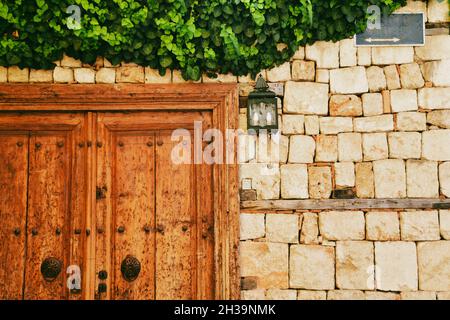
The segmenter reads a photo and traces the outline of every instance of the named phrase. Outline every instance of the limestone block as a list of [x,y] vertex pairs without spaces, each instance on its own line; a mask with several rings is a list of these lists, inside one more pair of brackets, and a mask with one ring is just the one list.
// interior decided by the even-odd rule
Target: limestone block
[[388,152],[388,146],[386,133],[367,133],[362,135],[364,161],[370,161],[387,159],[389,155]]
[[339,43],[334,43],[330,41],[328,42],[322,41],[318,41],[311,45],[306,46],[305,55],[307,60],[312,60],[316,62],[318,68],[327,68],[325,69],[339,68]]
[[335,255],[334,248],[332,247],[313,245],[293,245],[290,249],[290,257],[289,280],[291,288],[295,288],[317,290],[327,290],[334,289],[335,285]]
[[357,66],[359,67],[354,67],[330,70],[330,87],[331,93],[338,94],[356,94],[368,92],[369,88],[366,73],[366,69],[361,66]]
[[440,300],[450,300],[450,291],[448,292],[438,292],[437,295],[437,299]]
[[61,61],[60,65],[63,67],[74,68],[78,68],[82,67],[82,63],[81,61],[71,57],[64,55]]
[[379,92],[387,88],[386,78],[383,69],[377,66],[372,66],[366,69],[366,70],[369,87],[369,91],[372,92]]
[[338,157],[338,145],[337,136],[333,135],[318,135],[316,139],[316,151],[315,162],[336,162]]
[[339,42],[340,46],[340,66],[343,67],[349,67],[356,66],[357,64],[357,48],[354,43],[354,39],[344,39]]
[[422,154],[423,158],[428,160],[443,161],[450,161],[450,150],[449,146],[450,142],[450,132],[449,128],[444,130],[436,130],[426,131],[422,133]]
[[365,162],[363,163],[358,163],[355,165],[356,177],[356,193],[358,198],[374,198],[375,193],[374,192],[374,176],[372,167],[373,167],[371,162]]
[[439,174],[440,190],[443,195],[449,198],[450,198],[450,162],[445,162],[439,165]]
[[435,126],[446,129],[450,129],[450,110],[435,110],[437,111],[432,111],[427,113],[426,116],[427,117],[426,122],[434,126]]
[[294,214],[266,214],[266,237],[269,242],[292,243],[299,243],[299,222],[298,215]]
[[427,114],[418,112],[401,112],[397,114],[396,122],[397,130],[402,131],[424,131],[428,128],[426,127],[427,119]]
[[265,235],[265,214],[250,214],[242,213],[240,216],[240,240],[247,240],[263,238]]
[[357,96],[353,95],[333,95],[330,99],[330,116],[362,116],[362,103],[361,99]]
[[439,213],[440,230],[441,236],[443,239],[450,240],[450,210],[440,210]]
[[316,82],[321,83],[329,83],[329,70],[327,69],[317,69],[316,72]]
[[245,301],[246,300],[266,300],[265,290],[263,289],[256,289],[254,290],[242,290],[241,293],[241,299]]
[[419,66],[417,63],[412,63],[408,64],[404,64],[400,66],[400,72],[401,84],[404,90],[405,89],[417,89],[423,87],[425,83]]
[[299,47],[295,53],[293,57],[293,59],[298,60],[304,60],[305,58],[305,47]]
[[325,240],[364,240],[365,236],[365,222],[364,213],[361,211],[324,211],[319,213],[319,225],[320,233]]
[[421,159],[421,134],[417,132],[392,132],[388,134],[388,140],[389,144],[390,158],[397,159]]
[[304,123],[305,117],[302,115],[283,115],[282,118],[282,133],[285,134],[304,134]]
[[336,162],[334,168],[335,166],[335,183],[336,187],[354,187],[355,185],[355,167],[353,162]]
[[297,300],[297,291],[295,290],[288,290],[272,289],[268,289],[266,295],[267,300]]
[[427,88],[419,89],[418,100],[419,107],[430,110],[439,109],[450,109],[450,86],[445,88]]
[[357,49],[357,53],[358,65],[363,66],[370,66],[372,58],[371,49],[370,47],[358,47]]
[[68,68],[60,67],[56,66],[53,72],[54,83],[73,83],[74,81],[74,74],[73,70]]
[[396,293],[387,292],[371,291],[367,291],[365,292],[366,300],[383,300],[381,301],[390,300],[400,300],[400,294]]
[[428,62],[424,64],[424,76],[426,80],[432,82],[434,86],[439,86],[446,87],[444,86],[450,87],[450,73],[447,71],[450,70],[450,59]]
[[115,68],[100,68],[96,73],[96,83],[115,83],[116,77],[116,73]]
[[419,47],[415,47],[415,52],[418,58],[422,60],[435,60],[450,59],[450,35],[436,35],[432,36],[426,36],[425,42],[425,46]]
[[314,139],[310,136],[298,135],[294,135],[290,137],[289,158],[289,163],[313,163],[314,156],[315,152],[315,143]]
[[288,244],[276,243],[244,241],[240,245],[240,263],[241,277],[256,277],[258,288],[272,288],[283,289],[288,288]]
[[308,198],[308,172],[306,164],[288,164],[281,166],[281,197],[284,199],[304,199]]
[[411,111],[415,111],[418,109],[417,96],[417,92],[414,90],[405,90],[395,90],[391,91],[391,104],[392,112],[397,113],[395,112]]
[[363,291],[355,290],[335,290],[331,291],[328,291],[327,298],[327,300],[365,300],[365,295]]
[[362,95],[362,103],[364,116],[373,116],[382,115],[383,113],[383,99],[382,94],[378,93],[368,93]]
[[282,82],[291,80],[291,70],[290,63],[286,62],[270,70],[267,70],[267,80],[270,82]]
[[372,242],[366,241],[338,241],[336,245],[336,286],[340,289],[349,289],[372,290],[375,288],[374,272],[370,272],[374,267],[374,246]]
[[380,290],[385,291],[418,291],[418,286],[417,261],[416,246],[414,242],[396,242],[375,242],[376,287]]
[[132,66],[126,66],[124,67],[120,67],[116,69],[116,82],[121,83],[144,83],[145,79],[145,77],[144,68],[142,67],[136,66],[138,67]]
[[382,160],[374,161],[373,165],[375,188],[375,198],[402,198],[406,197],[406,180],[405,165],[403,160],[387,159],[389,160]]
[[246,163],[240,165],[240,179],[251,179],[253,188],[257,190],[257,199],[278,199],[280,194],[280,173],[279,166],[274,164],[252,163]]
[[326,166],[327,167],[308,167],[309,181],[309,194],[310,198],[315,199],[325,199],[330,198],[332,190],[332,176],[330,167]]
[[324,115],[328,113],[328,84],[323,84],[308,82],[293,82],[289,81],[286,82],[283,109],[285,113],[309,114]]
[[419,271],[419,286],[420,290],[437,291],[450,291],[450,241],[436,241],[434,242],[421,242],[417,244]]
[[320,130],[322,134],[337,134],[343,132],[352,132],[353,130],[353,119],[350,117],[321,117],[319,121],[320,121]]
[[74,70],[74,73],[75,81],[79,83],[95,83],[95,71],[89,68],[78,68]]
[[428,18],[429,22],[435,23],[442,22],[450,22],[449,11],[450,10],[449,5],[447,1],[439,0],[432,0],[428,1]]
[[31,69],[30,72],[30,77],[29,81],[32,83],[52,83],[53,81],[53,71],[51,70],[41,70]]
[[326,300],[326,291],[310,290],[298,290],[297,300]]
[[438,164],[434,161],[420,160],[408,160],[406,164],[407,176],[407,193],[408,197],[413,198],[439,198]]
[[389,212],[385,211],[381,212],[371,211],[366,214],[366,236],[367,240],[378,241],[393,241],[400,240],[400,230],[399,217],[397,212]]
[[359,132],[379,132],[394,131],[394,126],[393,115],[389,114],[384,115],[374,116],[369,117],[357,118],[354,119],[354,131]]
[[292,79],[295,80],[306,81],[310,81],[314,82],[316,74],[315,69],[315,65],[314,61],[294,60],[292,64]]
[[359,133],[342,133],[338,135],[338,147],[339,161],[343,162],[347,161],[354,162],[358,162],[362,161],[362,135]]
[[318,135],[320,131],[320,126],[319,117],[317,116],[311,115],[313,116],[305,116],[305,131],[306,135]]
[[318,222],[318,217],[317,213],[310,212],[306,212],[304,213],[303,214],[303,219],[300,236],[300,243],[303,244],[319,244],[318,237],[319,233]]
[[158,84],[171,83],[172,81],[172,73],[170,69],[166,69],[166,71],[165,75],[161,76],[158,70],[147,67],[146,67],[144,71],[145,73],[145,83],[151,83]]
[[0,83],[3,83],[7,82],[7,74],[8,72],[6,67],[4,67],[0,66]]
[[436,292],[430,291],[414,291],[410,292],[400,292],[401,300],[436,300]]
[[13,83],[24,83],[29,82],[29,70],[28,68],[24,68],[22,69],[17,66],[10,66],[12,67],[8,67],[8,82]]
[[407,0],[407,5],[396,10],[395,13],[423,13],[425,18],[425,21],[427,21],[427,4],[425,1],[421,1]]
[[392,47],[386,46],[388,47],[372,47],[372,63],[375,65],[384,65],[403,64],[410,63],[414,62],[414,51],[413,47]]
[[405,241],[427,241],[438,240],[440,239],[439,220],[437,211],[413,211],[409,212],[401,212],[400,215],[401,239]]
[[386,79],[386,82],[388,90],[393,90],[400,89],[401,87],[399,74],[396,65],[390,65],[385,67],[384,66],[384,71]]

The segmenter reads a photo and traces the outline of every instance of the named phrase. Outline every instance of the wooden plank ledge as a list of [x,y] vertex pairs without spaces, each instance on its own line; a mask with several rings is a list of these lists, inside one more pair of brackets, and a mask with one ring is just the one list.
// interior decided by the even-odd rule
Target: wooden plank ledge
[[268,200],[246,201],[241,201],[241,210],[258,211],[295,210],[346,210],[369,209],[450,209],[450,199],[322,199],[320,200]]

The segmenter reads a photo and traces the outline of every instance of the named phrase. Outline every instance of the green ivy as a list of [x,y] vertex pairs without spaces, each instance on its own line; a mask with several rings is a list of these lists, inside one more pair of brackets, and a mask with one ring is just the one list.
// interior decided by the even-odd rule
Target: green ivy
[[[405,4],[405,0],[189,0],[0,0],[0,65],[50,69],[54,67],[53,61],[61,60],[63,53],[88,63],[93,63],[98,56],[103,56],[114,64],[124,61],[159,69],[162,75],[167,68],[181,70],[184,78],[198,80],[203,72],[213,77],[217,74],[254,75],[263,69],[267,69],[289,60],[300,45],[310,44],[318,40],[329,40],[336,41],[365,30],[368,16],[366,12],[368,5],[378,5],[384,13],[388,13]],[[79,25],[66,10],[71,4],[80,7],[81,19]]]

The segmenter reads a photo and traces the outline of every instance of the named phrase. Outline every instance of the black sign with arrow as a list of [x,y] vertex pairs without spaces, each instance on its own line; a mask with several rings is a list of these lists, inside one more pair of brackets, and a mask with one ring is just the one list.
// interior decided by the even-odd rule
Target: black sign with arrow
[[399,13],[388,16],[382,16],[381,19],[379,28],[368,28],[364,33],[358,34],[355,37],[356,46],[423,46],[425,43],[425,28],[424,13]]

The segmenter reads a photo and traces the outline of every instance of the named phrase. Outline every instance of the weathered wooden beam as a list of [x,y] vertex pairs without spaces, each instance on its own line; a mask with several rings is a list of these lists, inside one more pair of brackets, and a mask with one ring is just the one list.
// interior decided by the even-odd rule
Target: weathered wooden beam
[[320,200],[268,200],[246,201],[241,201],[241,210],[258,211],[294,210],[346,210],[369,209],[450,209],[450,199],[364,199],[322,199]]

